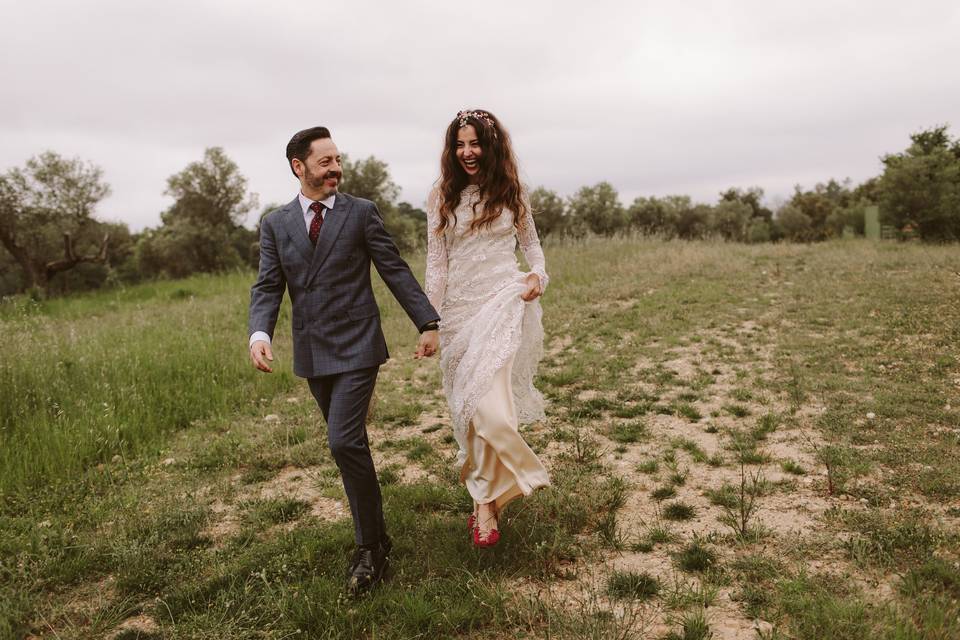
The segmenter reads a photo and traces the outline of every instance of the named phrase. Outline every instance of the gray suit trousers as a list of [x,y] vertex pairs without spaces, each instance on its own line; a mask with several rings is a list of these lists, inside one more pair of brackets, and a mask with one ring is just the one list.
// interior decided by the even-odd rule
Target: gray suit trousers
[[380,488],[370,450],[366,427],[366,417],[378,373],[379,366],[308,379],[309,386],[327,422],[329,448],[341,473],[344,489],[350,505],[355,529],[355,540],[358,545],[371,545],[379,543],[386,535]]

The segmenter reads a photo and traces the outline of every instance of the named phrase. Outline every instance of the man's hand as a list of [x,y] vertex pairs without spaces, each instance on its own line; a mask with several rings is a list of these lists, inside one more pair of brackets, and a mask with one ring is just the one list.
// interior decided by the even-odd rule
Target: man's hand
[[542,295],[543,292],[540,279],[538,275],[534,273],[529,273],[525,279],[526,289],[521,296],[523,300],[528,302],[533,300]]
[[250,347],[250,356],[254,366],[259,370],[268,373],[272,373],[272,368],[269,366],[268,361],[273,362],[273,357],[271,347],[266,341],[260,340],[256,340]]
[[436,330],[430,330],[422,333],[420,336],[414,358],[419,359],[426,357],[431,357],[438,352],[439,346],[439,332]]

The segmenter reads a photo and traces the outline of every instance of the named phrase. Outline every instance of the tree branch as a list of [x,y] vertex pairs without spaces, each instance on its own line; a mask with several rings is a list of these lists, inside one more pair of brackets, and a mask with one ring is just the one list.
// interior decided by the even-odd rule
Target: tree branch
[[54,274],[58,272],[67,270],[82,262],[97,263],[105,263],[107,258],[108,245],[109,241],[109,234],[105,234],[97,254],[82,256],[77,256],[75,250],[73,238],[70,233],[64,233],[64,251],[65,259],[48,262],[45,267],[46,273],[48,279]]

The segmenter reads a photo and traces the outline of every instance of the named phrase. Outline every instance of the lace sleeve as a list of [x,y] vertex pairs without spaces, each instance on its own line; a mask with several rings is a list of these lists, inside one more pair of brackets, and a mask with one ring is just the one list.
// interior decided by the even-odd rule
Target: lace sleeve
[[521,226],[517,233],[518,242],[525,259],[530,266],[532,273],[536,273],[540,278],[542,291],[546,290],[549,279],[545,269],[545,257],[536,230],[528,197],[524,193],[524,202],[526,206],[526,212],[522,220]]
[[445,239],[436,235],[435,231],[439,222],[439,215],[438,195],[437,190],[432,190],[428,198],[427,205],[427,251],[425,281],[426,294],[431,304],[439,313],[441,310],[446,288],[448,268],[448,260]]

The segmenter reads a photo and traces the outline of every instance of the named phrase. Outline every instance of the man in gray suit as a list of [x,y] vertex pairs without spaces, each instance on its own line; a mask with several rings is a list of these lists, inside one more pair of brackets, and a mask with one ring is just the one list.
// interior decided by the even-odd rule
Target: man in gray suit
[[249,314],[250,356],[255,368],[270,374],[273,357],[271,342],[285,288],[292,301],[293,367],[295,375],[305,378],[327,422],[329,446],[340,471],[353,518],[357,548],[349,567],[347,593],[354,596],[363,593],[381,579],[391,547],[383,516],[381,493],[369,447],[365,419],[380,365],[389,357],[370,280],[370,261],[421,333],[415,357],[431,356],[437,351],[439,314],[432,306],[387,232],[375,203],[337,192],[342,176],[340,155],[326,128],[316,127],[296,133],[287,145],[286,154],[291,170],[300,182],[300,194],[286,206],[267,214],[261,221],[259,274],[252,288]]

